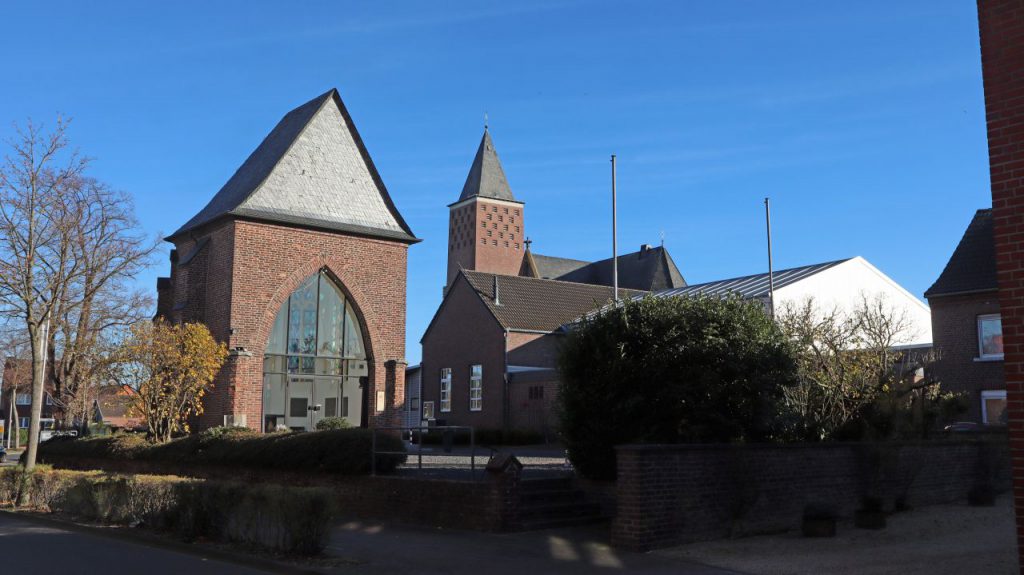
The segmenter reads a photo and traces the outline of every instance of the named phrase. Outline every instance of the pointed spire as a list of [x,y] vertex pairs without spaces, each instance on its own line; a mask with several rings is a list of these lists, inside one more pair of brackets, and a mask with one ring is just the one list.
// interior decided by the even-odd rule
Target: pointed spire
[[460,197],[460,201],[476,196],[511,201],[517,201],[513,195],[509,186],[489,132],[485,126],[484,133]]

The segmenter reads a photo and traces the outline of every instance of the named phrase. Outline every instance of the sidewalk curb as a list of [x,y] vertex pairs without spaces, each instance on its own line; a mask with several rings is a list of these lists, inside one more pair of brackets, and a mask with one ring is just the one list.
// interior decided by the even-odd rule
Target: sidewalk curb
[[136,531],[129,527],[105,527],[93,526],[59,518],[5,509],[0,509],[0,516],[6,516],[43,526],[126,542],[142,546],[177,552],[254,569],[265,572],[286,575],[321,575],[329,571],[294,565],[270,559],[261,559],[239,552],[235,552],[200,544],[193,544],[167,538],[152,532],[148,533]]

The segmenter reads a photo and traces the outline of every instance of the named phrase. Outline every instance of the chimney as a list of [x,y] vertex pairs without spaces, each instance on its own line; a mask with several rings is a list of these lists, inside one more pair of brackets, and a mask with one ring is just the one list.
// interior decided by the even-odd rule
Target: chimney
[[653,247],[649,244],[642,244],[640,247],[640,254],[639,254],[641,258],[647,255],[647,254],[652,248]]
[[496,306],[500,306],[499,288],[498,277],[496,274],[493,278],[494,298],[494,302]]

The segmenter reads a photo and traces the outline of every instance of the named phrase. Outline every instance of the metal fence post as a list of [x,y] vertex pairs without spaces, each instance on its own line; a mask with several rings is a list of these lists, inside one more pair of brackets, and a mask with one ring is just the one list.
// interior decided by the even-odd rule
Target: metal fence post
[[371,434],[372,439],[371,442],[371,475],[374,476],[376,475],[376,429],[374,428]]

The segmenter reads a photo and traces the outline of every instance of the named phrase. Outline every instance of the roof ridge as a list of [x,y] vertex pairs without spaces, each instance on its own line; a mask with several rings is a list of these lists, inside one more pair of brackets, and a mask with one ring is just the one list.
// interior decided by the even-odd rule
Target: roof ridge
[[[852,256],[854,257],[843,258],[835,260],[775,270],[771,270],[773,275],[822,266],[822,271],[827,268],[823,266],[832,266],[852,260],[859,256]],[[764,276],[768,276],[767,270],[766,272],[726,278],[693,284],[689,284],[684,288],[697,288],[711,284],[730,282]]]
[[[530,281],[547,282],[570,285],[579,287],[579,286],[609,290],[615,289],[613,287],[601,284],[594,284],[552,279],[539,277],[535,277],[516,275],[500,274],[489,272],[485,272],[474,270],[461,270],[466,274],[473,274],[487,276],[496,276]],[[642,293],[646,293],[651,290],[642,290],[620,287],[619,290],[624,291]]]

